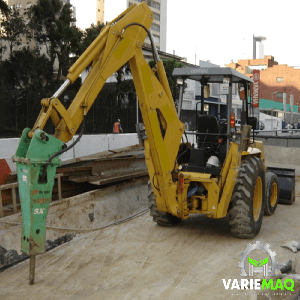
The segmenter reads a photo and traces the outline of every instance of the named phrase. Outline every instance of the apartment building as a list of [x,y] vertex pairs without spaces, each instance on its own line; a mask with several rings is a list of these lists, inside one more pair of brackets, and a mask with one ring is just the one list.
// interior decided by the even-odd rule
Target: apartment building
[[97,4],[96,17],[96,23],[101,22],[99,23],[104,23],[104,0],[97,0]]
[[[154,20],[152,24],[151,28],[154,38],[156,46],[159,50],[166,52],[166,43],[167,21],[167,0],[146,0],[147,5],[148,5],[154,14]],[[133,4],[138,4],[145,0],[116,0],[112,1],[108,0],[97,0],[97,17],[96,22],[101,21],[101,16],[103,16],[106,23],[114,19],[117,15],[121,13],[126,9]],[[148,37],[147,37],[143,46],[150,47],[150,41]],[[103,3],[102,10],[101,12],[101,6]]]
[[[38,0],[29,0],[31,1],[25,0],[6,0],[7,3],[10,8],[13,8],[20,9],[22,13],[23,11],[24,13],[24,9],[26,9],[36,4]],[[70,0],[60,0],[65,4],[70,4]],[[74,12],[75,14],[75,11]]]
[[[25,11],[33,5],[34,5],[39,1],[37,0],[29,0],[31,1],[25,0],[6,0],[6,1],[8,5],[11,9],[15,9],[19,10],[21,15],[24,14]],[[7,59],[9,54],[6,51],[3,56],[0,59],[4,60]],[[76,9],[73,5],[72,7],[73,17],[77,18],[76,17]],[[71,0],[60,0],[64,3],[62,4],[71,4],[70,1]],[[25,39],[19,47],[20,48],[24,47],[26,45],[26,41]],[[0,39],[0,46],[4,46],[5,44],[5,42]],[[76,22],[75,21],[73,25],[76,26]],[[42,51],[46,51],[46,49],[42,49]]]

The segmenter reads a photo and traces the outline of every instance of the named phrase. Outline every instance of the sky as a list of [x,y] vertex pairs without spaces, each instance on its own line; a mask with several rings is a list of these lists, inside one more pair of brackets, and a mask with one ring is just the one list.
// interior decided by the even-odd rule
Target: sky
[[[240,59],[252,59],[252,38],[254,34],[268,38],[264,42],[264,55],[272,55],[279,64],[300,67],[300,42],[299,33],[300,27],[299,18],[300,0],[294,0],[277,1],[271,0],[254,0],[250,1],[232,0],[213,0],[209,1],[189,0],[168,0],[167,11],[167,53],[173,53],[174,49],[176,55],[187,58],[187,63],[198,64],[199,60],[209,61],[220,66],[224,66],[232,61],[236,62]],[[77,26],[83,28],[89,27],[91,23],[95,23],[96,13],[96,0],[70,0],[76,8]],[[115,17],[121,12],[117,9]]]

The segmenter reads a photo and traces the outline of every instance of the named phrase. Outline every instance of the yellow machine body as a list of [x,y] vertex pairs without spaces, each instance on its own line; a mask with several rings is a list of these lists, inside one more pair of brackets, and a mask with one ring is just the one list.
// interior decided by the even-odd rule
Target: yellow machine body
[[[139,23],[149,31],[154,15],[145,2],[138,5],[134,4],[102,29],[99,35],[89,47],[69,70],[67,77],[67,84],[73,83],[84,70],[91,64],[91,69],[87,77],[70,106],[67,110],[56,96],[41,101],[42,109],[34,126],[28,135],[30,139],[38,128],[42,130],[50,117],[55,125],[55,137],[63,142],[67,142],[73,137],[106,81],[109,77],[126,63],[129,62],[139,102],[147,137],[144,141],[145,156],[151,182],[156,199],[157,209],[183,219],[194,213],[203,213],[213,218],[221,218],[226,216],[238,170],[244,156],[252,155],[245,148],[242,152],[238,143],[231,142],[220,176],[216,178],[211,178],[210,174],[190,172],[178,172],[178,180],[174,180],[173,171],[178,168],[177,157],[185,127],[178,117],[165,72],[162,61],[157,61],[156,70],[159,78],[150,68],[142,53],[142,46],[147,35],[145,29],[135,24]],[[192,196],[192,204],[187,202],[187,192],[191,182],[202,182],[208,192],[206,196]],[[255,154],[263,159],[263,152],[262,145],[258,145],[260,152]],[[197,208],[201,201],[201,210]],[[162,133],[161,124],[164,132]]]

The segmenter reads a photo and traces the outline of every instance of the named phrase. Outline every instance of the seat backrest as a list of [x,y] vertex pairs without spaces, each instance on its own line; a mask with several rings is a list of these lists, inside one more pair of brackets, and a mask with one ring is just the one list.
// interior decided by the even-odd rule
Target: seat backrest
[[197,127],[199,127],[197,129],[199,133],[208,133],[208,134],[205,138],[205,135],[199,135],[198,138],[198,143],[204,142],[217,142],[218,138],[220,138],[216,135],[212,136],[209,136],[209,133],[220,133],[220,131],[218,121],[216,117],[211,115],[202,115],[198,117]]

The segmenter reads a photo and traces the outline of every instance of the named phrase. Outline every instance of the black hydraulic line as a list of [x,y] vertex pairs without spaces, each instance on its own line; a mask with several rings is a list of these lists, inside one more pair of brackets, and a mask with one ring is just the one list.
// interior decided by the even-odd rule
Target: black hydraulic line
[[188,140],[186,132],[184,131],[185,136],[186,140],[187,144],[188,142]]
[[51,156],[46,162],[43,166],[43,173],[41,179],[42,182],[45,177],[47,172],[47,168],[53,159],[58,156],[64,153],[72,148],[78,143],[82,136],[84,132],[85,126],[85,120],[84,118],[81,130],[79,135],[75,141],[69,146],[59,151]]
[[201,115],[204,115],[204,84],[201,83]]
[[198,129],[198,104],[201,104],[200,100],[196,105],[196,133]]
[[128,27],[136,25],[142,27],[147,33],[149,37],[151,44],[152,51],[153,57],[153,59],[157,65],[157,59],[154,54],[156,52],[155,50],[155,46],[152,39],[152,36],[147,28],[143,25],[139,23],[135,22],[128,24],[125,26],[121,32],[122,35],[124,32]]

